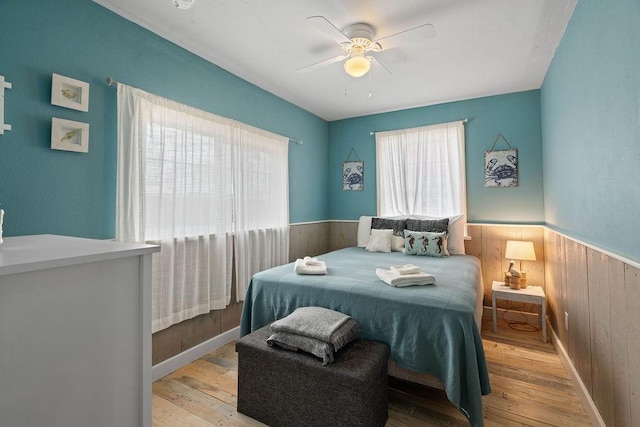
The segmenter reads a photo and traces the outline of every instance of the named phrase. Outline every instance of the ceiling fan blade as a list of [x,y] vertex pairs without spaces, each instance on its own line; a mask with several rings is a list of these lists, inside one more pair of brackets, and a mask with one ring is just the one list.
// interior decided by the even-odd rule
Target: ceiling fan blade
[[350,54],[344,54],[346,55],[341,55],[321,61],[305,67],[298,69],[297,72],[301,73],[305,73],[313,71],[320,68],[334,63],[339,62],[347,58]]
[[330,38],[335,41],[339,44],[347,43],[351,43],[350,39],[344,34],[336,27],[332,23],[322,16],[313,16],[306,18],[316,29],[322,32]]
[[433,38],[436,34],[435,29],[432,24],[425,24],[420,26],[408,29],[398,33],[375,40],[375,42],[380,44],[383,50],[391,49],[399,46],[426,40]]
[[375,57],[369,57],[367,58],[371,58],[372,62],[374,62],[381,66],[389,75],[392,75],[392,73],[387,66],[384,65],[380,60]]

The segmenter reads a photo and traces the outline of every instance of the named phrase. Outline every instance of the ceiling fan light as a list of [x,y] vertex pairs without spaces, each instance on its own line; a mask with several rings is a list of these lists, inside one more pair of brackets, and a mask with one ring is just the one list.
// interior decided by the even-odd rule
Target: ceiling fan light
[[369,60],[363,56],[353,56],[344,63],[344,68],[346,73],[353,77],[360,77],[365,75],[369,71],[371,64]]

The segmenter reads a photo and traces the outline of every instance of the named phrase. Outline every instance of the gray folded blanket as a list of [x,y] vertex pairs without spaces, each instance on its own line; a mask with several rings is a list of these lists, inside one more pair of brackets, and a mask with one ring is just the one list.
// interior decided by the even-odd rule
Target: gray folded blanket
[[300,350],[308,352],[323,359],[323,366],[334,361],[334,353],[353,340],[358,338],[360,333],[359,326],[349,315],[321,307],[303,307],[297,309],[287,317],[276,321],[271,324],[272,335],[266,340],[269,346],[276,344],[285,349],[295,351]]
[[323,365],[334,362],[334,351],[331,344],[312,338],[285,332],[276,332],[270,336],[267,340],[269,346],[277,345],[282,348],[292,351],[296,351],[300,350],[310,353],[319,358],[322,359]]

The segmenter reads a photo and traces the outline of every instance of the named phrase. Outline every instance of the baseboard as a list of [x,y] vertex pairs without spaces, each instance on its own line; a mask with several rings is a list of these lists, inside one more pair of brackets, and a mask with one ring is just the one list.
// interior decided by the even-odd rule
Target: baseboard
[[587,389],[574,366],[555,331],[548,324],[548,329],[551,333],[551,338],[554,346],[560,358],[570,375],[573,382],[577,387],[577,392],[586,412],[594,426],[607,427],[601,416]]
[[213,351],[229,343],[238,339],[240,334],[240,327],[238,326],[232,329],[214,337],[170,358],[153,366],[152,369],[152,381],[156,381]]

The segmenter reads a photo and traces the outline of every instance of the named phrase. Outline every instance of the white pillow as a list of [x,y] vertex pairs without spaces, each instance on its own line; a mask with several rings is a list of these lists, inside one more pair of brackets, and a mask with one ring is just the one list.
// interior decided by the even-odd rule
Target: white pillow
[[367,251],[374,252],[384,252],[388,253],[391,252],[391,242],[393,235],[393,230],[389,229],[371,229],[371,232],[369,240],[365,248]]
[[357,246],[360,247],[366,247],[369,240],[371,229],[371,224],[373,216],[360,216],[358,225]]
[[[458,215],[449,217],[447,244],[448,252],[452,255],[465,255],[464,237],[465,227],[464,215]],[[408,218],[423,219],[439,219],[442,217],[424,216],[413,215]]]
[[[360,247],[366,247],[369,239],[372,223],[372,219],[376,216],[360,216],[358,225],[357,246]],[[395,236],[399,238],[399,239],[392,240],[392,250],[398,251],[402,251],[404,248],[404,240],[401,236]],[[395,216],[391,217],[380,217],[378,218],[392,219],[396,220],[401,219],[405,219],[405,216]],[[396,249],[394,249],[394,242],[395,246]]]
[[455,216],[449,217],[449,221],[448,230],[449,234],[447,238],[447,247],[450,254],[455,255],[465,255],[465,246],[464,242],[465,238],[465,218],[463,214]]
[[401,236],[392,235],[391,242],[391,250],[395,252],[401,252],[404,250],[405,246],[405,242],[403,237]]

